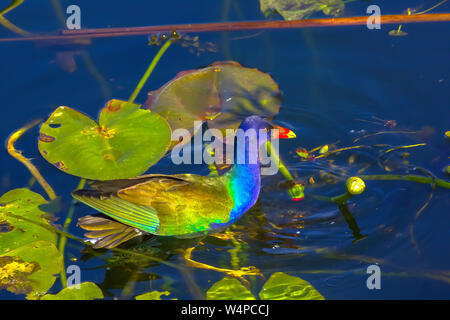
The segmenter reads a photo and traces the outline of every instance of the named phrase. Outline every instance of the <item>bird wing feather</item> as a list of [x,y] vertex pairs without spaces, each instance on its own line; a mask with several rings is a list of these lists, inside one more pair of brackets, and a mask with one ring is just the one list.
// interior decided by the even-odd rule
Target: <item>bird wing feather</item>
[[179,175],[150,175],[124,180],[98,182],[92,185],[97,190],[78,190],[73,192],[74,197],[107,215],[125,224],[153,234],[164,235],[187,236],[205,232],[214,227],[214,224],[225,224],[229,222],[229,214],[235,204],[222,179],[188,174]]

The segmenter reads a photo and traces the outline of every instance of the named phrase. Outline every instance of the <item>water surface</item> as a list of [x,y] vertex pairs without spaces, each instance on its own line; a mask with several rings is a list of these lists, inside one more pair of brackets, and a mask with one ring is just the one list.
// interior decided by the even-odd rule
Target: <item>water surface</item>
[[[336,205],[315,199],[314,195],[335,196],[345,192],[344,177],[357,174],[363,167],[365,175],[387,173],[377,165],[377,149],[363,149],[336,156],[332,165],[325,159],[302,163],[295,153],[296,147],[311,148],[339,141],[337,148],[353,145],[356,138],[388,129],[383,124],[360,121],[376,118],[397,121],[396,130],[419,132],[415,134],[386,134],[361,139],[360,144],[388,144],[393,146],[426,143],[424,147],[409,149],[411,167],[400,167],[391,173],[419,173],[412,168],[420,167],[441,178],[446,178],[441,169],[449,163],[450,144],[442,136],[449,128],[450,54],[450,23],[429,23],[404,26],[409,35],[405,37],[390,37],[387,32],[395,26],[383,26],[381,30],[368,30],[365,26],[256,32],[210,33],[200,34],[200,41],[216,43],[218,52],[207,52],[197,56],[178,46],[171,46],[137,100],[144,103],[147,91],[158,88],[181,71],[203,67],[215,61],[232,60],[271,74],[283,92],[283,104],[275,121],[296,131],[297,139],[281,142],[280,154],[290,170],[302,181],[326,172],[339,175],[337,183],[307,186],[304,201],[293,202],[279,184],[285,179],[280,175],[263,178],[263,191],[257,205],[229,230],[235,237],[235,241],[206,237],[202,244],[154,238],[144,243],[125,246],[130,250],[137,250],[183,267],[184,272],[164,265],[104,250],[94,252],[69,239],[66,250],[66,263],[78,264],[82,270],[82,281],[93,281],[99,285],[107,298],[129,298],[153,290],[170,290],[172,298],[185,299],[202,298],[207,289],[225,275],[215,271],[186,267],[181,249],[196,245],[194,260],[224,268],[255,266],[268,278],[272,273],[280,271],[306,279],[328,299],[435,299],[450,298],[449,282],[436,277],[449,270],[450,190],[437,188],[431,201],[416,221],[414,217],[427,200],[431,191],[430,185],[403,181],[366,181],[366,192],[351,200],[348,207],[360,233],[350,227],[343,214]],[[148,45],[145,36],[97,39],[89,46],[70,49],[75,50],[76,72],[66,73],[56,62],[57,51],[69,49],[26,42],[0,44],[1,102],[0,136],[4,139],[15,129],[34,119],[47,117],[57,106],[67,105],[94,117],[109,98],[127,99],[157,49]],[[164,3],[137,1],[61,1],[63,8],[76,3],[82,8],[82,28],[130,26],[210,22],[230,20],[263,20],[258,1],[176,1],[169,6]],[[44,160],[37,150],[37,129],[33,129],[17,145],[35,164],[62,198],[62,211],[57,214],[62,224],[71,203],[70,191],[76,188],[79,179],[62,173]],[[6,17],[33,33],[49,33],[61,27],[50,1],[26,1]],[[28,185],[30,175],[22,165],[13,159],[2,149],[0,159],[0,193]],[[167,157],[149,171],[168,174],[183,172],[208,174],[206,166],[174,166]],[[366,267],[377,262],[382,270],[382,290],[367,290]],[[398,14],[413,4],[409,1],[378,1],[383,14]],[[347,15],[364,15],[367,3],[362,1],[347,4]],[[86,206],[77,205],[74,218],[95,212]],[[255,295],[264,281],[258,277],[251,277],[251,287]],[[82,230],[73,222],[68,232],[83,237]],[[2,289],[0,298],[23,299]],[[424,8],[432,7],[436,1],[416,2]],[[9,31],[0,28],[0,38],[13,36]],[[50,292],[57,293],[62,287],[57,280]],[[435,11],[449,12],[450,4],[446,4]],[[353,165],[349,165],[349,156],[356,154]],[[411,223],[414,229],[415,245],[410,233]],[[86,56],[97,70],[94,74]],[[229,15],[226,10],[227,3],[231,3]],[[43,194],[38,185],[33,190]],[[98,77],[104,79],[103,88]]]

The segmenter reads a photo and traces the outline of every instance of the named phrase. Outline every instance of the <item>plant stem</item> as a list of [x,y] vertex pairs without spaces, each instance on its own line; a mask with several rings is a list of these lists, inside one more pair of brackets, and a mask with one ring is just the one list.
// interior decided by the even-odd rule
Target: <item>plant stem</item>
[[14,146],[15,142],[27,131],[42,121],[40,119],[32,122],[19,129],[12,133],[8,139],[7,144],[7,150],[10,155],[23,164],[24,164],[46,192],[50,200],[54,200],[56,197],[55,193],[51,187],[43,177],[35,166],[31,162],[31,161],[22,155],[21,151],[16,150]]
[[15,0],[17,1],[12,1],[10,5],[4,9],[0,10],[0,25],[1,25],[13,32],[20,35],[25,36],[30,36],[33,35],[29,32],[20,28],[12,23],[4,17],[4,13],[5,14],[10,11],[22,4],[24,0]]
[[[267,141],[266,144],[267,151],[273,160],[278,163],[280,173],[288,180],[293,181],[295,180],[287,168],[284,164],[276,151],[272,147],[271,141]],[[292,199],[295,200],[302,199],[304,196],[303,191],[304,187],[300,184],[296,184],[296,185],[288,190],[288,192]]]
[[293,176],[291,174],[287,168],[284,164],[276,151],[277,150],[273,150],[272,145],[270,141],[267,141],[266,144],[267,150],[270,155],[274,161],[275,160],[279,165],[279,170],[284,177],[288,180],[294,180]]
[[[367,25],[367,16],[357,16],[355,17],[327,18],[300,20],[283,20],[226,22],[195,24],[169,25],[161,26],[133,27],[88,29],[70,30],[61,30],[62,35],[100,37],[110,37],[132,35],[143,35],[158,32],[170,32],[175,29],[179,33],[193,33],[223,31],[281,29],[319,27],[348,26],[355,25]],[[446,13],[440,13],[436,14],[410,15],[407,14],[391,15],[381,15],[381,24],[417,23],[424,22],[450,21],[450,14]]]
[[[63,269],[60,273],[61,284],[63,288],[67,288],[67,279],[65,271],[65,267],[64,254],[67,238],[65,235],[61,235],[60,237],[58,249],[62,256],[63,262]],[[67,232],[73,217],[76,202],[78,201],[74,199],[73,198],[72,203],[63,226],[63,232]],[[85,179],[81,179],[77,188],[78,189],[82,189],[87,181]]]
[[166,42],[159,50],[151,62],[145,73],[139,82],[137,86],[130,97],[128,101],[131,103],[133,103],[135,99],[146,82],[156,66],[159,61],[163,55],[169,47],[172,42],[169,38]]
[[432,10],[445,3],[446,2],[448,1],[446,0],[444,0],[442,1],[430,8],[421,12],[415,13],[416,14],[424,14]]
[[[76,38],[95,38],[114,37],[144,35],[151,33],[160,33],[169,32],[176,30],[180,33],[195,33],[225,31],[260,30],[305,28],[318,27],[330,27],[347,26],[366,25],[367,21],[367,16],[360,16],[356,17],[328,18],[317,19],[278,21],[255,21],[227,22],[196,24],[170,25],[158,26],[135,27],[109,28],[70,30],[62,30],[60,35],[54,35],[34,36],[18,38],[1,38],[0,42],[28,41],[58,40]],[[450,21],[450,13],[407,15],[403,14],[397,15],[385,15],[381,16],[381,24],[385,25],[390,24],[422,23],[427,22],[443,22]]]
[[333,197],[331,199],[333,202],[339,205],[347,203],[347,201],[351,199],[353,195],[348,192],[345,193],[339,196]]
[[[100,86],[106,101],[111,99],[111,93],[107,82],[104,77],[95,65],[90,56],[87,50],[82,50],[81,54],[83,61],[91,75],[96,79]],[[61,5],[60,0],[50,0],[54,11],[57,18],[60,22],[61,25],[64,29],[66,26],[66,18],[65,11]],[[89,40],[91,39],[86,39]]]
[[[382,180],[391,181],[393,180],[408,181],[426,184],[431,184],[433,181],[435,185],[443,188],[450,189],[450,182],[436,178],[433,178],[416,175],[396,175],[382,174],[380,175],[363,175],[358,177],[364,180]],[[348,201],[352,196],[348,192],[341,195],[333,197],[324,196],[320,195],[311,195],[311,198],[327,202],[332,202],[338,204],[338,205]]]
[[399,180],[416,182],[420,183],[429,184],[433,182],[433,179],[437,187],[438,186],[444,188],[450,189],[450,182],[436,178],[432,179],[433,178],[416,175],[392,175],[386,174],[384,175],[365,175],[359,176],[361,179],[366,180]]
[[12,23],[4,17],[1,14],[0,17],[0,25],[1,25],[6,28],[15,33],[24,36],[30,36],[33,35],[29,32],[20,28]]

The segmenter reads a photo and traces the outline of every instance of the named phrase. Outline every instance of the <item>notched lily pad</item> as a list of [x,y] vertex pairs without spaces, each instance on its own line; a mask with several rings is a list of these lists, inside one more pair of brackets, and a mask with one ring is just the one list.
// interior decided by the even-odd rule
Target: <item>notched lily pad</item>
[[42,297],[41,300],[86,300],[103,299],[103,294],[101,290],[95,283],[91,282],[84,282],[76,286],[65,288],[56,294],[48,294]]
[[252,293],[238,280],[230,277],[226,277],[221,280],[215,283],[207,292],[206,296],[207,300],[256,300]]
[[0,199],[0,255],[30,243],[40,240],[45,240],[56,244],[57,236],[55,233],[44,227],[49,224],[45,216],[49,214],[41,210],[39,207],[48,203],[42,196],[27,189],[14,189],[3,195]]
[[144,172],[161,158],[167,151],[170,143],[171,131],[167,122],[158,114],[142,108],[140,105],[118,100],[110,100],[101,112],[98,123],[87,116],[73,109],[66,107],[58,107],[41,127],[39,141],[39,150],[45,159],[64,172],[80,177],[95,180],[108,180],[128,178],[136,176]]
[[313,14],[320,11],[329,16],[339,16],[343,14],[345,7],[343,0],[260,0],[261,11],[267,16],[276,13],[280,14],[286,20],[300,20]]
[[282,272],[275,272],[264,285],[259,295],[260,299],[265,300],[324,300],[325,298],[308,282],[298,277],[288,275]]
[[231,61],[227,62],[217,62],[205,68],[181,72],[172,80],[158,90],[149,93],[145,106],[163,116],[169,123],[172,129],[184,128],[194,132],[194,121],[207,121],[210,128],[224,129],[225,128],[236,129],[244,118],[250,115],[258,115],[269,118],[277,114],[279,110],[281,99],[281,94],[277,84],[270,76],[256,69],[246,68],[236,62]]

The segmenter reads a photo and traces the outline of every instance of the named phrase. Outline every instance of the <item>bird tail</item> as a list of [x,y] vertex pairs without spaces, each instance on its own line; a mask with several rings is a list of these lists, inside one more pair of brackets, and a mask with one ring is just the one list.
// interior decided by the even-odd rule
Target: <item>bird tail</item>
[[107,218],[89,215],[78,219],[77,225],[85,230],[90,231],[84,234],[87,238],[91,239],[94,248],[106,248],[108,249],[113,248],[144,233],[139,230]]

